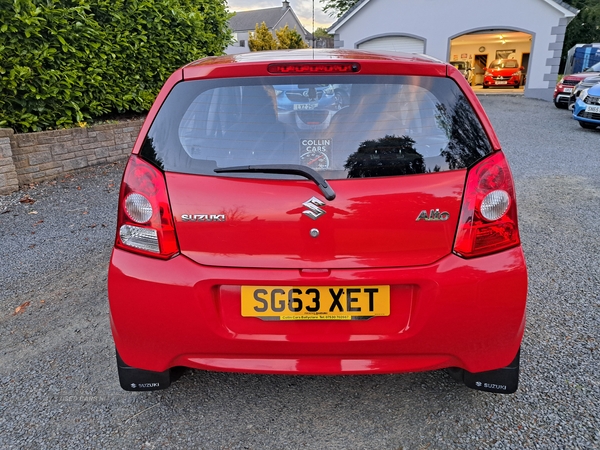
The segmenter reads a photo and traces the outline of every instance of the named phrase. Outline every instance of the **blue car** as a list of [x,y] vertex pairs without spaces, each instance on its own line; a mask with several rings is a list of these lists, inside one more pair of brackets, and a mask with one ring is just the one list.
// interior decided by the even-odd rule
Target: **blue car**
[[600,125],[600,84],[597,84],[588,89],[584,89],[576,100],[573,114],[573,118],[578,121],[580,126],[587,129],[594,129]]

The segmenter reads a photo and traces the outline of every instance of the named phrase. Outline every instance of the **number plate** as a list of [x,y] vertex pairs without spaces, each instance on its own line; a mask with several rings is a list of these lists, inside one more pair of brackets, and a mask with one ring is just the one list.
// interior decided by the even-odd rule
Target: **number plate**
[[292,320],[351,320],[355,318],[390,315],[390,291],[389,286],[315,287],[273,287],[241,286],[241,313],[243,317],[255,317],[267,319]]
[[564,88],[563,91],[565,93],[572,93],[573,89],[574,88]]
[[506,85],[507,83],[507,81],[496,81],[495,84],[498,85]]
[[600,113],[600,106],[591,105],[587,105],[586,108],[586,112],[591,113]]
[[303,104],[305,103],[301,103],[299,104],[294,104],[293,106],[294,110],[313,110],[317,108],[318,107],[318,103],[309,103]]

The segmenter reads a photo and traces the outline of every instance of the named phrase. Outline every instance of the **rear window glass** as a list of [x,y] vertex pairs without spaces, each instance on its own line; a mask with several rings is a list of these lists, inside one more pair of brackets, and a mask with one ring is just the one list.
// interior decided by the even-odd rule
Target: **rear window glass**
[[230,79],[188,81],[177,84],[167,98],[150,129],[140,154],[166,171],[220,176],[213,172],[215,168],[252,165],[294,164],[306,166],[318,171],[327,179],[358,178],[428,173],[466,168],[492,151],[490,144],[474,111],[456,84],[448,78],[382,76],[322,77],[309,76]]

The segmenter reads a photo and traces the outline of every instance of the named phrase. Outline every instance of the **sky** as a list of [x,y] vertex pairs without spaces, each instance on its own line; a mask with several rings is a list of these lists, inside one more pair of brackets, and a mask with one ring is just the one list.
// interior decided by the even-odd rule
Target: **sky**
[[[240,11],[269,8],[273,7],[282,6],[282,0],[226,0],[230,11]],[[301,22],[308,31],[312,31],[313,0],[289,0],[291,6]],[[319,0],[314,0],[315,12],[315,29],[321,27],[327,28],[335,21],[335,17],[330,17],[322,11],[322,5]]]

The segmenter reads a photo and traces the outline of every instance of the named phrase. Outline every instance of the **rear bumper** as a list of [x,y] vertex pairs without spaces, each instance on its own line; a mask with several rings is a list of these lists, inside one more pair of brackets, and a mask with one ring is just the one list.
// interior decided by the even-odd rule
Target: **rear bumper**
[[483,83],[484,87],[485,86],[503,87],[510,86],[512,87],[521,85],[521,77],[512,77],[509,79],[504,79],[499,81],[492,77],[485,77]]
[[[112,332],[119,353],[128,366],[160,372],[176,366],[185,366],[200,369],[259,373],[336,374],[386,373],[433,370],[448,367],[460,367],[474,373],[507,366],[517,354],[525,328],[525,309],[527,290],[527,274],[521,248],[516,248],[494,255],[466,261],[451,254],[429,267],[333,270],[327,274],[304,276],[297,270],[242,269],[201,266],[181,255],[165,262],[114,249],[109,270],[109,296]],[[383,284],[391,285],[391,316],[353,321],[281,322],[241,317],[239,285],[302,286],[361,286]]]

